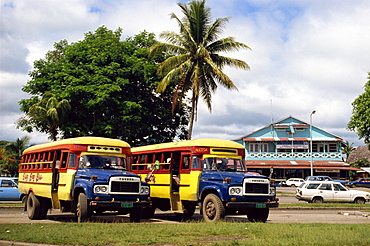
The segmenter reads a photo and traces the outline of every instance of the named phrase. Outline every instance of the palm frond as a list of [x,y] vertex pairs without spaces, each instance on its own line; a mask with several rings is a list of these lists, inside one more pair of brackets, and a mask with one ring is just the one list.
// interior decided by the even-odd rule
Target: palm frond
[[213,61],[208,58],[205,58],[205,60],[207,64],[211,69],[208,70],[211,70],[212,68],[212,72],[211,74],[213,78],[217,80],[219,84],[228,89],[233,89],[238,90],[236,86],[232,81],[222,70],[217,67],[215,63],[211,62]]
[[164,92],[168,85],[177,80],[175,79],[177,78],[181,78],[184,73],[184,72],[188,71],[188,68],[191,67],[191,62],[189,58],[188,60],[187,60],[178,66],[169,71],[164,77],[158,85],[156,90],[159,94],[160,93]]
[[181,54],[183,55],[173,56],[168,58],[163,62],[160,65],[157,71],[157,73],[159,76],[163,76],[169,72],[175,67],[180,66],[180,65],[190,59],[188,54]]
[[229,17],[224,17],[226,18],[218,18],[212,25],[207,32],[204,38],[202,45],[205,46],[210,43],[215,41],[222,32],[226,23],[229,19]]
[[241,60],[228,57],[221,56],[217,54],[212,54],[211,57],[212,61],[221,69],[225,66],[230,66],[236,68],[247,70],[251,69],[250,68],[249,65],[245,62]]
[[211,43],[206,47],[209,51],[210,53],[227,52],[238,51],[241,49],[251,49],[250,47],[242,43],[238,42],[235,41],[234,37],[228,37],[226,38],[220,39]]

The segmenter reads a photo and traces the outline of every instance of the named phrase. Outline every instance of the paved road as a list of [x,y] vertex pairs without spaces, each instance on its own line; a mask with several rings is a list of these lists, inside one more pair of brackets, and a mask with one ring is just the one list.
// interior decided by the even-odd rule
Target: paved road
[[[357,210],[348,210],[339,208],[335,209],[298,209],[280,208],[278,209],[271,209],[267,223],[344,223],[348,224],[363,223],[370,223],[370,213]],[[4,208],[0,207],[0,224],[9,223],[49,223],[72,222],[76,222],[74,215],[70,213],[61,213],[57,210],[53,210],[50,212],[45,220],[29,220],[26,213],[21,207],[17,208]],[[179,222],[173,213],[157,211],[155,217],[149,220],[142,220],[142,222],[153,223],[179,223]],[[104,213],[104,215],[94,216],[92,217],[91,221],[96,222],[129,222],[129,217],[121,215]],[[279,195],[280,204],[306,203],[307,202],[299,201],[292,195]],[[234,220],[236,221],[249,222],[245,216],[227,216],[226,220],[230,221]],[[294,193],[295,188],[287,187],[278,187],[278,192],[283,194]],[[198,210],[191,220],[202,220]]]

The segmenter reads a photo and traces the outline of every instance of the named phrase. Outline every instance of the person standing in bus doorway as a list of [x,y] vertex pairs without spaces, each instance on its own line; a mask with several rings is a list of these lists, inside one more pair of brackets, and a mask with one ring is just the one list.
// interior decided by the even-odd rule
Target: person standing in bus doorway
[[178,192],[179,190],[180,179],[179,174],[179,164],[173,159],[171,159],[171,164],[172,180],[172,188],[173,190]]

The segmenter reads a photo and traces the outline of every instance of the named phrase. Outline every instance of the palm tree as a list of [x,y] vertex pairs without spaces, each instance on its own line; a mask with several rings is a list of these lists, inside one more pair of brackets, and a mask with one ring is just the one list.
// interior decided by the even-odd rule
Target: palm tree
[[24,150],[28,147],[30,139],[30,137],[26,136],[25,136],[20,139],[19,138],[14,142],[9,142],[9,143],[5,145],[5,151],[4,156],[7,157],[3,159],[4,161],[1,168],[3,172],[8,174],[11,176],[15,176],[18,172],[18,168],[21,158],[21,156]]
[[68,100],[64,99],[60,101],[57,100],[54,94],[48,92],[43,95],[42,100],[35,104],[31,106],[29,111],[29,115],[33,121],[38,121],[43,126],[42,128],[50,135],[49,137],[51,140],[56,141],[59,127],[66,119],[71,108],[70,104],[69,104]]
[[345,154],[346,156],[346,162],[349,156],[356,148],[352,146],[355,144],[353,143],[350,144],[347,140],[342,148],[342,154]]
[[219,55],[220,52],[224,52],[237,51],[243,48],[251,49],[247,45],[235,41],[233,37],[218,38],[229,18],[218,18],[211,24],[211,18],[210,9],[205,6],[205,0],[201,1],[192,1],[187,4],[181,3],[177,3],[185,16],[181,21],[173,12],[170,17],[178,22],[180,29],[180,33],[164,31],[159,35],[170,43],[159,43],[152,46],[149,50],[149,57],[152,57],[163,52],[168,52],[175,55],[170,57],[160,64],[157,72],[159,76],[164,76],[158,85],[157,92],[162,93],[171,83],[176,83],[174,90],[172,106],[172,112],[180,100],[185,96],[188,91],[191,91],[191,112],[189,126],[188,139],[191,139],[194,121],[198,103],[199,96],[201,96],[211,112],[211,100],[212,94],[217,90],[217,83],[228,89],[238,89],[233,82],[222,70],[226,65],[247,70],[250,67],[244,61]]

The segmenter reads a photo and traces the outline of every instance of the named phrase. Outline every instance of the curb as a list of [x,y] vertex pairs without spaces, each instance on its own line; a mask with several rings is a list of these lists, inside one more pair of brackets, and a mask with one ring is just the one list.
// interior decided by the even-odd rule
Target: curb
[[0,246],[58,246],[56,245],[46,244],[30,243],[22,242],[18,242],[8,241],[0,240]]

